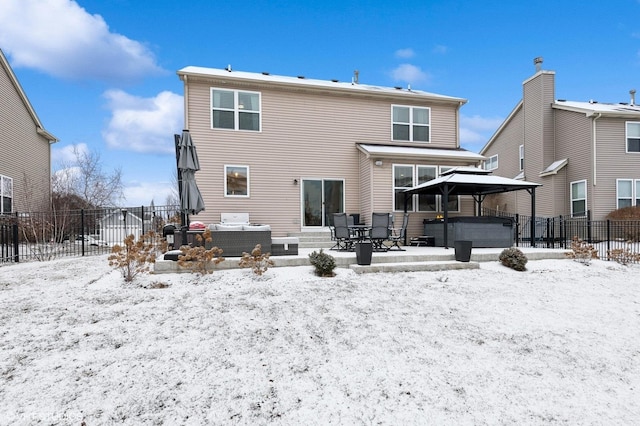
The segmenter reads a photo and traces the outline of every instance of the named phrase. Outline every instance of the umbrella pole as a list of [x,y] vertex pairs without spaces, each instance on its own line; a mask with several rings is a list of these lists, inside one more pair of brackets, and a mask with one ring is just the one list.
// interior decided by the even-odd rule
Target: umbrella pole
[[[179,155],[179,151],[180,135],[174,133],[174,138],[176,158],[177,174],[178,183],[179,201],[182,202],[182,170],[178,167]],[[185,214],[181,209],[180,217],[182,226],[186,226],[186,218]]]

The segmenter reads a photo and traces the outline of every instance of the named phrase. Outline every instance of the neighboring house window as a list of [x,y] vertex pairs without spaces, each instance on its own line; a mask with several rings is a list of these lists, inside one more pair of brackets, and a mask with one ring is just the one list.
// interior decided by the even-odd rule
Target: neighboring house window
[[[394,187],[394,211],[404,211],[404,190],[427,182],[437,177],[438,166],[408,165],[393,165]],[[436,212],[444,211],[444,206],[441,195],[419,194],[411,197],[407,201],[407,211]],[[449,196],[448,212],[459,212],[459,196]],[[439,171],[444,172],[452,167],[441,167]]]
[[626,132],[627,148],[627,152],[640,152],[640,122],[626,122]]
[[13,179],[9,177],[0,175],[0,214],[5,214],[12,213],[13,209]]
[[498,168],[498,154],[492,156],[488,159],[484,161],[484,169],[487,170],[494,170]]
[[394,105],[392,108],[392,140],[405,141],[430,142],[430,108],[426,108]]
[[640,180],[624,179],[617,179],[617,207],[618,209],[626,207],[636,206],[640,206]]
[[[405,200],[403,191],[414,186],[414,167],[411,165],[393,165],[393,174],[394,208],[395,211],[404,211],[404,200]],[[413,196],[408,199],[407,211],[414,211],[413,200]]]
[[261,96],[259,92],[249,92],[211,88],[211,95],[212,119],[212,128],[237,130],[260,131],[261,100]]
[[519,148],[519,170],[522,171],[524,170],[524,145],[520,145]]
[[586,216],[587,197],[586,184],[586,180],[571,182],[571,217],[582,216]]
[[249,197],[249,167],[247,166],[225,165],[225,196],[234,197]]

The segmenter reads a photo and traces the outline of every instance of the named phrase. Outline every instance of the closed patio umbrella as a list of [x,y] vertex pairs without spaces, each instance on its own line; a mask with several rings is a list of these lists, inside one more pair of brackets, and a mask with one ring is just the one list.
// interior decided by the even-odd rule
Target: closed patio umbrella
[[200,166],[195,146],[188,130],[184,130],[181,136],[175,135],[176,145],[177,164],[179,185],[180,207],[183,214],[187,215],[186,220],[182,222],[188,225],[189,220],[188,215],[196,214],[205,209],[204,201],[195,180],[195,172],[200,169]]

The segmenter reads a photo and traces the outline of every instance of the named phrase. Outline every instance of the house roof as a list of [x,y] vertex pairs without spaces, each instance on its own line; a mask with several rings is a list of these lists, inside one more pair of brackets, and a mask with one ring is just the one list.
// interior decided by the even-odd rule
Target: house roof
[[376,86],[351,82],[341,82],[337,80],[323,80],[306,78],[302,76],[296,77],[273,75],[266,73],[256,73],[222,69],[188,66],[176,72],[180,76],[187,79],[191,76],[198,77],[205,77],[224,82],[229,81],[241,81],[259,83],[285,87],[295,87],[338,92],[370,94],[411,99],[449,102],[461,105],[466,103],[467,99],[436,94],[409,88]]
[[564,167],[568,164],[568,159],[562,159],[554,162],[545,169],[540,174],[541,177],[556,174]]
[[389,145],[365,144],[357,144],[358,149],[367,155],[367,157],[374,157],[378,156],[383,157],[431,159],[445,159],[470,162],[477,162],[485,159],[485,157],[476,153],[462,149],[447,149],[424,147],[413,147]]
[[486,174],[477,174],[465,172],[455,172],[443,175],[417,186],[405,190],[404,194],[441,194],[445,186],[447,186],[451,195],[473,195],[499,193],[532,188],[541,186],[541,184]]
[[553,108],[583,113],[588,117],[594,115],[601,114],[604,116],[639,119],[640,117],[640,106],[623,103],[613,104],[615,103],[601,103],[593,101],[589,102],[580,102],[572,101],[558,100],[552,104]]
[[2,50],[0,48],[0,66],[4,68],[10,80],[19,96],[20,97],[36,125],[37,133],[46,138],[50,142],[56,143],[59,139],[57,138],[46,130],[44,128],[40,120],[27,97]]

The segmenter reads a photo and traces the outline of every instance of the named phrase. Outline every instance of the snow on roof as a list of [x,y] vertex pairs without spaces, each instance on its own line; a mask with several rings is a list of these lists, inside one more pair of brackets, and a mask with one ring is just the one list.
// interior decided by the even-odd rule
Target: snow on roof
[[616,104],[612,103],[585,102],[558,100],[553,105],[554,108],[589,113],[600,113],[608,115],[635,115],[640,116],[640,106],[621,103]]
[[241,80],[284,85],[293,85],[327,89],[342,90],[357,92],[379,93],[383,94],[433,99],[455,102],[462,104],[466,103],[467,99],[436,94],[428,92],[407,88],[378,86],[349,82],[340,82],[337,80],[329,80],[309,79],[302,76],[296,77],[273,75],[266,73],[256,73],[222,69],[188,66],[178,71],[178,75],[196,75],[234,80]]
[[487,189],[494,188],[501,189],[501,192],[516,189],[521,189],[527,187],[534,187],[541,186],[541,184],[512,179],[500,176],[481,174],[454,173],[441,176],[435,179],[430,180],[420,185],[405,190],[404,193],[418,193],[425,191],[429,188],[436,188],[444,184],[457,185],[456,189],[462,190],[466,194],[465,188],[469,188],[471,192],[483,192],[482,188]]
[[401,156],[424,157],[433,157],[464,160],[471,161],[480,161],[486,159],[482,155],[462,149],[443,149],[424,147],[413,147],[386,145],[358,144],[359,149],[369,155],[376,156]]
[[557,174],[562,168],[568,164],[568,159],[561,159],[563,160],[558,160],[554,162],[550,165],[544,170],[540,173],[540,176],[545,176],[553,174]]

